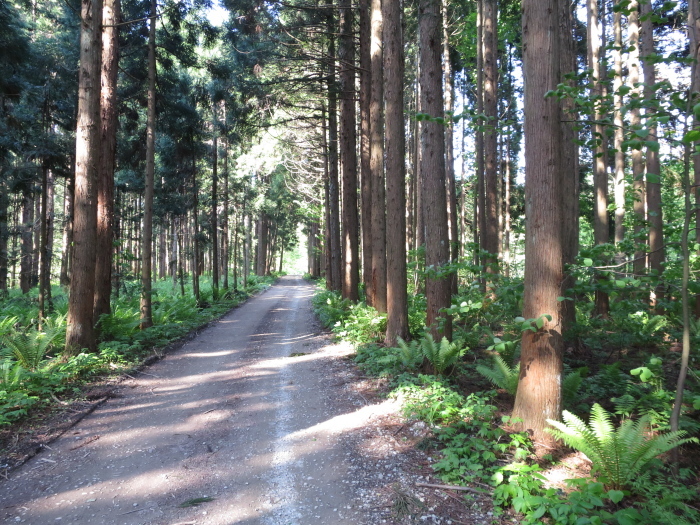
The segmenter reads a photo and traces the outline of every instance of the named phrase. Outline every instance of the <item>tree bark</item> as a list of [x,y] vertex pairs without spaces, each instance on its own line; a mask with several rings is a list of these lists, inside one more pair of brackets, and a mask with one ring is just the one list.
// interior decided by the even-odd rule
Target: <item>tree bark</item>
[[371,0],[371,42],[370,46],[371,62],[370,129],[370,166],[372,182],[372,279],[373,305],[378,312],[382,313],[387,312],[386,221],[385,183],[384,170],[384,125],[383,62],[383,48],[382,35],[383,29],[382,0]]
[[[614,240],[616,247],[624,241],[625,229],[624,223],[625,217],[625,195],[626,191],[625,172],[625,155],[622,148],[624,136],[622,109],[623,101],[620,90],[623,84],[622,47],[622,13],[618,9],[613,16],[613,25],[614,43],[612,51],[614,72],[613,89],[613,107],[614,115],[613,119],[614,129],[615,169],[614,178],[615,223]],[[618,263],[623,259],[619,253],[616,258]]]
[[[658,148],[657,125],[649,126],[648,142],[654,143],[657,147],[646,147],[646,195],[647,213],[649,225],[649,252],[648,256],[649,270],[660,279],[652,294],[651,306],[657,308],[664,295],[664,287],[660,280],[664,267],[665,254],[664,249],[662,204],[661,197],[661,170]],[[644,74],[644,97],[649,105],[655,100],[654,84],[656,80],[654,60],[655,48],[653,37],[652,7],[650,2],[641,3],[642,26],[641,43],[640,48]]]
[[[561,141],[561,154],[562,214],[563,264],[568,265],[574,264],[579,251],[579,194],[580,196],[578,134],[576,130],[578,118],[575,101],[567,96],[562,102]],[[577,59],[573,31],[574,14],[570,2],[559,2],[560,60],[560,82],[575,88],[575,81],[564,77],[570,73],[577,73]],[[570,290],[575,286],[575,280],[570,271],[565,271],[560,295],[568,299],[560,303],[562,319],[562,334],[576,322],[576,304]]]
[[[453,263],[457,262],[459,255],[458,221],[456,187],[454,163],[454,122],[450,119],[446,122],[445,131],[446,159],[446,172],[448,208],[448,231],[450,242],[450,258]],[[445,109],[447,114],[452,115],[454,111],[454,72],[452,66],[450,54],[447,0],[443,0],[443,61],[444,83]],[[458,291],[458,273],[454,272],[451,279],[451,293],[455,295]]]
[[[341,256],[340,222],[339,191],[338,156],[337,92],[336,75],[335,46],[333,36],[329,40],[328,93],[328,153],[329,181],[329,210],[331,281],[331,290],[341,291],[342,287]],[[332,15],[328,15],[328,30],[330,34],[334,34],[335,29]]]
[[357,202],[357,174],[355,88],[355,47],[353,29],[353,11],[350,0],[339,0],[340,16],[339,56],[340,70],[340,90],[341,94],[340,105],[340,143],[342,162],[343,197],[342,201],[343,247],[344,262],[343,269],[342,296],[353,301],[359,300],[359,222]]
[[[646,241],[644,237],[644,227],[646,219],[646,200],[644,179],[644,162],[642,149],[635,149],[631,151],[634,198],[634,203],[633,207],[635,216],[634,239],[637,246],[634,256],[633,270],[638,277],[646,272]],[[640,99],[642,95],[639,85],[640,54],[639,49],[639,4],[637,0],[632,0],[629,5],[628,29],[630,49],[628,63],[628,84],[631,90],[630,97]],[[640,108],[632,107],[629,112],[630,116],[630,128],[635,131],[642,128]]]
[[476,18],[477,31],[476,50],[476,96],[477,114],[481,117],[477,118],[477,127],[475,135],[476,171],[476,190],[474,194],[474,264],[479,266],[481,259],[479,251],[485,247],[485,224],[486,220],[485,209],[485,188],[484,173],[485,167],[484,144],[484,122],[482,116],[484,112],[484,47],[483,42],[484,28],[484,0],[476,0],[477,13]]
[[9,238],[8,217],[9,197],[8,184],[4,181],[0,180],[0,297],[7,295],[8,289],[8,244]]
[[383,31],[384,52],[383,56],[384,68],[384,92],[386,104],[386,221],[387,233],[386,237],[387,275],[387,324],[385,344],[390,347],[396,346],[398,337],[406,339],[408,334],[407,276],[406,257],[405,137],[403,88],[404,68],[403,37],[401,18],[401,3],[397,1],[384,0],[382,10],[384,22]]
[[114,180],[117,122],[117,88],[119,53],[119,31],[116,25],[120,20],[120,0],[104,0],[102,38],[100,122],[100,161],[97,182],[97,233],[95,278],[94,321],[99,321],[101,315],[110,313],[110,301],[112,286],[112,260],[114,248]]
[[530,330],[523,331],[520,379],[512,416],[523,421],[515,424],[519,429],[531,431],[535,442],[551,442],[553,437],[544,431],[547,426],[547,419],[559,419],[561,414],[561,381],[563,345],[558,298],[563,276],[561,187],[560,182],[560,111],[555,97],[544,97],[548,91],[555,89],[560,80],[558,13],[558,0],[523,0],[522,11],[524,80],[525,84],[525,147],[526,181],[525,190],[526,224],[524,302],[524,317],[532,319],[541,319],[544,314],[551,315],[551,321],[544,320],[543,327],[534,332]]
[[[700,6],[695,2],[689,2],[688,7],[688,16],[689,56],[693,61],[691,81],[691,92],[693,96],[693,104],[700,102],[700,65],[697,63],[700,59]],[[693,158],[693,175],[695,213],[695,242],[700,244],[700,156],[696,155]],[[695,304],[694,311],[696,318],[700,318],[700,294],[695,296]],[[693,121],[694,129],[700,129],[700,119],[696,115]],[[700,141],[696,141],[694,144],[696,148],[700,145]]]
[[212,262],[212,283],[214,300],[218,297],[219,279],[219,268],[220,262],[219,258],[218,215],[218,130],[217,128],[218,124],[216,116],[216,109],[213,102],[212,108],[214,115],[213,134],[214,132],[212,155],[212,206],[210,228],[211,226]]
[[69,300],[66,340],[64,358],[74,355],[84,349],[94,352],[96,345],[93,314],[95,281],[96,203],[96,180],[99,159],[100,81],[102,0],[81,0],[80,58],[79,79],[78,115],[76,137],[75,206],[73,230],[73,256]]
[[224,122],[225,128],[224,139],[225,141],[223,151],[224,156],[223,163],[224,176],[223,201],[223,213],[221,221],[222,225],[222,237],[221,270],[223,274],[223,288],[228,290],[229,286],[229,269],[230,253],[229,206],[230,199],[229,196],[229,167],[228,162],[229,150],[229,142],[227,130],[227,120],[226,107],[224,103]]
[[491,274],[498,274],[499,245],[498,241],[499,231],[499,219],[497,210],[498,190],[498,150],[497,146],[498,112],[498,100],[497,79],[498,75],[497,60],[497,11],[496,0],[483,0],[483,23],[482,27],[483,35],[483,112],[486,118],[483,142],[484,158],[484,205],[483,242],[481,248],[490,254],[484,262],[486,273]]
[[[609,240],[609,228],[607,207],[608,203],[607,172],[607,154],[605,128],[601,122],[603,115],[600,108],[603,101],[603,92],[601,68],[601,34],[599,24],[598,0],[587,0],[587,20],[588,68],[591,74],[590,97],[594,102],[592,134],[595,145],[593,149],[594,213],[594,245],[608,244]],[[603,289],[596,289],[594,315],[607,317],[609,312],[609,300],[608,295]],[[605,281],[599,277],[598,280],[601,284]],[[606,46],[603,41],[602,47]]]
[[142,330],[153,326],[152,313],[152,249],[153,227],[153,211],[155,160],[156,91],[156,44],[157,0],[151,0],[149,31],[148,60],[148,98],[146,144],[146,162],[145,185],[143,208],[143,221],[141,259],[141,294],[140,309],[141,315],[140,326]]
[[28,189],[23,192],[22,199],[21,234],[20,271],[20,288],[23,294],[27,294],[31,288],[32,264],[33,211],[34,204]]
[[359,71],[360,93],[360,161],[361,183],[361,219],[362,241],[362,266],[367,305],[374,306],[374,298],[372,279],[372,180],[370,164],[370,102],[371,80],[371,60],[370,45],[371,37],[370,4],[369,0],[359,0],[359,26],[360,30],[359,49],[360,67]]
[[443,274],[450,258],[447,225],[447,203],[445,179],[445,149],[443,125],[432,119],[444,117],[444,103],[442,87],[441,55],[442,51],[442,25],[441,6],[439,0],[420,0],[418,6],[421,102],[421,112],[426,113],[431,119],[423,121],[421,127],[421,170],[423,185],[423,210],[425,227],[426,267],[429,273],[426,278],[427,324],[433,337],[438,341],[445,337],[451,340],[452,332],[451,317],[440,311],[450,306],[451,295],[450,276]]

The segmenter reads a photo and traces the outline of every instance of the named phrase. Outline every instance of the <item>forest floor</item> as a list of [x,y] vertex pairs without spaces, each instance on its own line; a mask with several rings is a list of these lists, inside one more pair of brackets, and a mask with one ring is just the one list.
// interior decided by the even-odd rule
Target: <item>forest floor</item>
[[[421,486],[440,482],[431,478],[430,458],[415,446],[430,432],[423,423],[403,421],[397,402],[384,398],[381,380],[367,379],[354,367],[350,345],[333,343],[316,319],[309,303],[315,288],[298,277],[285,277],[269,290],[246,302],[156,363],[120,380],[102,403],[95,401],[65,407],[61,431],[38,427],[33,432],[19,435],[14,448],[22,451],[22,441],[46,435],[41,451],[14,470],[6,470],[0,482],[0,519],[7,523],[214,525],[407,524],[411,523],[478,524],[493,523],[489,497]],[[89,413],[76,423],[69,415]]]

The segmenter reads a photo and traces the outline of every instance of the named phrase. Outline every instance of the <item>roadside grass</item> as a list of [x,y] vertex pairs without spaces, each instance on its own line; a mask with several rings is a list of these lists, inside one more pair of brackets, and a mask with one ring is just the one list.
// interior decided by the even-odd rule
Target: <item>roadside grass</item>
[[[412,298],[410,310],[412,340],[392,349],[381,345],[386,318],[363,303],[352,304],[333,291],[319,290],[312,301],[319,319],[338,337],[355,344],[357,365],[368,375],[387,378],[391,395],[401,399],[405,418],[424,421],[432,431],[424,446],[432,449],[434,473],[445,483],[470,486],[493,496],[495,523],[506,514],[524,524],[700,524],[697,460],[698,445],[689,443],[677,474],[658,457],[665,447],[653,442],[660,437],[663,443],[697,435],[700,383],[689,385],[681,427],[688,432],[675,438],[666,434],[673,397],[672,382],[662,360],[654,355],[668,338],[656,333],[665,325],[667,335],[678,328],[645,314],[629,314],[639,306],[622,301],[606,326],[581,312],[575,329],[582,349],[566,357],[564,385],[566,409],[586,420],[592,406],[601,402],[611,411],[601,416],[602,407],[594,409],[594,417],[608,417],[607,425],[596,419],[574,429],[568,419],[569,430],[580,434],[582,451],[591,443],[594,428],[602,429],[603,460],[593,462],[593,469],[580,477],[555,484],[547,477],[572,450],[563,445],[543,456],[535,455],[535,447],[526,433],[511,432],[509,414],[516,391],[520,336],[528,321],[517,317],[519,287],[515,282],[499,288],[497,299],[486,301],[475,286],[455,298],[450,312],[455,318],[455,343],[459,356],[446,373],[425,374],[426,366],[434,357],[421,324],[424,317],[424,298],[419,295]],[[638,461],[639,446],[650,450],[641,463],[634,463],[637,475],[620,486],[612,483],[605,469]],[[646,347],[644,352],[628,353],[626,345],[649,344],[648,335],[656,346]],[[606,341],[606,332],[611,326],[626,332]],[[620,358],[612,364],[603,358],[616,352]],[[624,442],[612,443],[621,436]]]

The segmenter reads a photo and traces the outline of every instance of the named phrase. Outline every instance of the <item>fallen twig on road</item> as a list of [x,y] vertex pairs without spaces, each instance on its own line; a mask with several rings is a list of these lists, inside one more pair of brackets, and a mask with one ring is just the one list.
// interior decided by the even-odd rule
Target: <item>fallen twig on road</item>
[[440,489],[445,490],[453,490],[470,492],[478,494],[489,494],[490,492],[483,490],[476,489],[462,486],[446,485],[433,484],[418,482],[420,483],[416,483],[416,486],[423,487]]

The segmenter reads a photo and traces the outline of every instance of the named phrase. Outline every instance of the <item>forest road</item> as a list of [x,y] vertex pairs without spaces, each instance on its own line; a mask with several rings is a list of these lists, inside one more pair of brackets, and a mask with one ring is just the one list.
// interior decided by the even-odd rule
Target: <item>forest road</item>
[[175,352],[121,384],[115,396],[0,483],[0,518],[4,523],[55,524],[262,525],[357,524],[372,523],[368,508],[357,497],[363,467],[350,435],[380,411],[379,405],[366,407],[360,395],[343,389],[332,364],[348,356],[348,347],[331,344],[314,316],[310,302],[315,288],[298,277],[284,277],[275,285],[222,318]]

